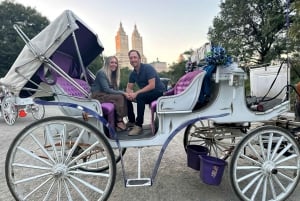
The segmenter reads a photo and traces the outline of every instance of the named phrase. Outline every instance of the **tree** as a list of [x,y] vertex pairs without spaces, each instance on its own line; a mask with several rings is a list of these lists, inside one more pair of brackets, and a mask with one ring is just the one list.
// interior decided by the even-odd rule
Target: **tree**
[[300,30],[300,1],[296,1],[291,5],[291,9],[294,10],[295,10],[295,14],[293,22],[291,25],[289,34],[291,41],[292,44],[294,44],[295,50],[299,52],[300,50]]
[[127,85],[130,73],[131,73],[132,69],[127,68],[129,67],[123,67],[125,68],[122,68],[120,69],[121,73],[120,71],[121,78],[120,76],[121,81],[120,79],[120,84],[119,89],[124,90],[126,90]]
[[[286,13],[287,11],[286,2],[282,0],[227,0],[220,4],[221,10],[219,16],[215,17],[213,21],[213,27],[209,28],[208,36],[214,44],[222,45],[232,56],[238,57],[240,61],[246,64],[253,63],[258,64],[267,63],[274,59],[282,54],[286,48]],[[293,12],[290,12],[289,15]]]
[[106,59],[105,55],[103,58],[102,55],[100,55],[94,59],[88,66],[88,68],[95,76],[97,72],[97,71],[103,67],[104,61]]
[[168,72],[169,76],[166,77],[170,78],[173,83],[176,83],[180,77],[185,74],[185,67],[186,61],[182,61],[178,63],[174,63],[171,67],[170,65],[170,70]]
[[24,7],[23,5],[6,0],[0,4],[0,25],[1,23],[0,32],[0,77],[4,76],[12,65],[25,44],[23,40],[19,37],[16,31],[14,30],[13,25],[18,24],[29,38],[31,38],[38,34],[41,30],[49,24],[49,20],[45,17],[41,16],[36,10],[30,7]]

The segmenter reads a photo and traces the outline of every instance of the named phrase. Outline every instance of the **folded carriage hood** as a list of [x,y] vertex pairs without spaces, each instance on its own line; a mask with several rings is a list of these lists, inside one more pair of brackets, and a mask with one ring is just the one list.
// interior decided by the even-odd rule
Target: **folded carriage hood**
[[75,34],[82,60],[85,67],[93,61],[104,49],[104,48],[98,37],[87,25],[70,10],[66,10],[38,34],[28,42],[33,48],[26,44],[17,58],[4,78],[0,78],[0,84],[9,86],[14,93],[18,96],[23,87],[30,82],[28,80],[32,78],[45,61],[44,58],[50,58],[55,51],[60,51],[73,56],[77,57],[76,48],[73,41],[73,33]]

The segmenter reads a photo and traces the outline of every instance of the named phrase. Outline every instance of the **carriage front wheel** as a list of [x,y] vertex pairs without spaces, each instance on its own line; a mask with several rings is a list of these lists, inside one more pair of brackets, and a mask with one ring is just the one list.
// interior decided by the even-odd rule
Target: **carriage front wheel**
[[271,200],[285,200],[295,189],[299,180],[300,166],[299,168],[300,158],[299,148],[296,140],[287,130],[274,126],[264,126],[250,132],[246,137],[241,140],[234,151],[230,165],[230,181],[236,194],[243,200],[260,200],[264,201]]
[[[49,117],[38,121],[24,128],[13,141],[8,151],[6,159],[5,168],[6,181],[11,192],[16,200],[107,200],[114,186],[116,174],[116,166],[113,152],[111,147],[107,140],[95,127],[80,120],[70,117],[62,116],[60,117]],[[98,172],[91,172],[82,170],[87,166],[92,165],[101,165],[105,164],[109,167],[106,171]]]
[[45,114],[45,109],[44,105],[35,104],[31,104],[30,107],[31,112],[33,117],[35,118],[33,119],[39,120],[43,118],[44,118]]
[[14,97],[10,96],[6,96],[2,99],[1,108],[1,112],[3,117],[5,121],[8,125],[13,125],[15,122],[18,116],[18,111],[17,106],[16,106]]

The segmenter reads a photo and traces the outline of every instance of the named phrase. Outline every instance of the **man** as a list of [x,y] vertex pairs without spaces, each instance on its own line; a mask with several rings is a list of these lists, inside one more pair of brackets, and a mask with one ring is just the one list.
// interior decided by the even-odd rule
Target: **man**
[[[126,98],[130,101],[127,101],[128,105],[128,116],[129,122],[127,123],[128,127],[134,127],[129,133],[129,135],[138,135],[142,133],[142,126],[144,121],[144,117],[145,105],[150,103],[158,98],[163,95],[164,85],[161,81],[155,69],[150,65],[141,63],[141,58],[140,53],[136,50],[130,50],[128,54],[130,63],[134,69],[129,76],[129,81],[127,85],[126,92]],[[133,111],[133,101],[137,103],[137,116],[135,120],[135,115]],[[135,93],[133,89],[136,82],[137,86],[138,84],[139,90],[135,91]]]

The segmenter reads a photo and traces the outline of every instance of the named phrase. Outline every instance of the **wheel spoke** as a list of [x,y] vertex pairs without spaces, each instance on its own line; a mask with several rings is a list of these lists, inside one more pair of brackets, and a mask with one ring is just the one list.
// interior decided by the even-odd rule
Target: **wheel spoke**
[[242,191],[244,193],[246,193],[255,183],[261,176],[260,174],[258,175],[251,180],[245,187]]
[[273,179],[276,183],[281,189],[282,191],[286,192],[286,189],[280,181],[276,175],[272,175],[273,177]]
[[264,179],[264,177],[261,177],[258,182],[257,186],[256,186],[251,198],[251,200],[255,200],[256,196],[258,191],[261,186],[262,182]]
[[281,173],[283,172],[278,172],[278,175],[287,180],[290,182],[294,182],[294,178],[289,177],[291,176],[286,176],[288,175]]
[[260,162],[265,160],[262,159],[264,158],[261,158],[260,154],[259,154],[255,148],[254,148],[250,142],[249,141],[248,145],[252,152],[253,152]]
[[267,156],[267,160],[270,160],[271,159],[271,155],[270,154],[272,153],[271,150],[273,142],[273,133],[270,133],[268,137],[268,141]]
[[276,196],[276,192],[273,182],[272,177],[269,177],[270,188],[272,193],[273,199],[276,200],[277,194]]
[[59,159],[57,158],[59,158],[58,155],[57,150],[55,145],[54,140],[52,136],[52,133],[50,129],[50,128],[49,124],[47,127],[46,125],[46,136],[49,141],[50,144],[54,152],[55,156],[55,158]]
[[65,179],[64,181],[63,179],[63,183],[64,187],[68,200],[68,201],[72,201],[73,200],[68,186]]
[[[245,180],[256,175],[261,173],[261,171],[256,171],[254,172],[253,172],[242,177],[238,179],[237,178],[237,182],[240,182]],[[257,175],[255,178],[258,177]]]
[[98,188],[83,180],[73,175],[69,175],[70,177],[86,186],[87,187],[95,191],[96,192],[100,193],[101,194],[105,193],[104,192],[104,191]]
[[289,150],[291,148],[292,144],[288,144],[283,150],[281,150],[279,154],[275,157],[273,161],[277,161],[283,154],[287,152],[287,150]]
[[104,157],[97,159],[93,160],[89,160],[89,161],[85,162],[72,166],[71,165],[69,169],[71,169],[69,170],[75,169],[79,167],[87,166],[88,165],[97,163],[103,161],[107,160],[107,158],[105,157]]
[[44,201],[50,200],[49,199],[50,195],[53,190],[53,188],[55,184],[55,183],[58,181],[54,180],[53,181],[51,184],[49,189],[48,189],[46,194],[43,200]]
[[88,153],[88,152],[96,147],[99,143],[97,140],[94,144],[93,144],[88,148],[81,153],[72,160],[67,164],[69,166],[76,161],[79,160],[84,157],[84,155]]
[[275,148],[273,150],[272,157],[271,155],[271,160],[275,159],[274,158],[274,157],[278,151],[281,144],[284,138],[283,137],[282,135],[276,144]]
[[259,170],[262,168],[259,166],[237,166],[237,168],[235,169],[240,170]]
[[93,172],[79,171],[69,171],[69,173],[78,174],[87,175],[92,176],[96,176],[107,177],[108,179],[109,175],[108,173],[97,173]]
[[64,161],[65,154],[66,142],[65,144],[67,130],[67,126],[68,125],[64,124],[61,137],[60,139],[61,145],[61,157],[59,161],[59,162],[63,163]]
[[51,177],[50,177],[42,183],[34,189],[24,197],[24,201],[25,200],[33,194],[38,190],[41,188],[53,178]]
[[264,152],[265,148],[263,146],[263,142],[262,137],[263,136],[259,135],[259,140],[260,152],[262,156],[263,160],[266,160],[266,156],[267,157]]
[[48,173],[46,173],[30,177],[27,177],[27,178],[15,181],[14,184],[18,184],[26,182],[30,182],[37,179],[42,178],[53,174],[50,172]]
[[19,146],[17,149],[20,150],[29,156],[30,156],[35,159],[49,166],[52,166],[52,164],[51,164],[45,160],[40,157],[36,155],[30,151],[26,149]]
[[264,178],[263,190],[262,195],[262,201],[264,201],[268,198],[266,198],[267,196],[268,186],[267,185],[268,179],[266,178]]
[[281,160],[276,161],[276,165],[277,165],[290,160],[290,159],[297,158],[297,155],[295,154],[293,154],[289,156],[281,159]]
[[57,182],[57,190],[58,188],[57,193],[57,199],[55,200],[60,201],[62,187],[61,183],[61,179],[58,179]]
[[251,162],[256,164],[257,165],[261,166],[261,162],[258,161],[253,159],[253,158],[250,157],[246,155],[242,154],[241,153],[241,158],[245,159]]
[[56,163],[53,158],[49,153],[44,147],[45,146],[42,146],[40,142],[38,140],[33,134],[30,134],[30,135],[32,138],[36,143],[42,151],[43,153],[47,155],[48,159],[49,159],[54,163]]
[[73,155],[76,148],[78,147],[79,143],[80,142],[85,131],[83,130],[85,129],[82,129],[79,135],[74,144],[69,152],[65,161],[66,164],[70,159],[72,155]]
[[32,165],[17,163],[13,163],[12,166],[15,167],[20,167],[33,169],[46,170],[51,170],[51,167],[36,166]]
[[83,200],[88,201],[89,201],[80,189],[68,178],[67,179],[67,180],[72,186],[81,197]]

